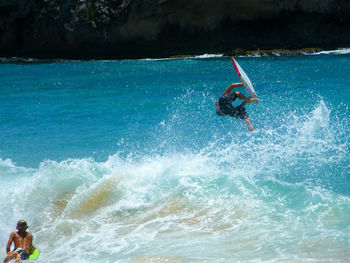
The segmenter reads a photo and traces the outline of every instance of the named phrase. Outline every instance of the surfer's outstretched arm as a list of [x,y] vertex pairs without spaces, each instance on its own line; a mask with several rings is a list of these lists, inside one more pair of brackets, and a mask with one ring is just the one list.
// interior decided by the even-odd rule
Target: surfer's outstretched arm
[[232,91],[232,89],[243,86],[245,85],[242,83],[232,83],[232,85],[231,83],[227,89],[226,89],[222,95],[223,96],[227,95],[228,94]]

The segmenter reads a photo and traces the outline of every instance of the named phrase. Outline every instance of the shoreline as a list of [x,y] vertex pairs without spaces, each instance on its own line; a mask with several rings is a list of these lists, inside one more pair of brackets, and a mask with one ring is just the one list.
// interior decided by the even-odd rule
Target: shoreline
[[229,51],[210,54],[199,55],[177,55],[169,57],[171,58],[199,58],[220,57],[264,57],[262,56],[271,57],[280,56],[285,57],[289,56],[306,55],[310,55],[333,54],[350,54],[350,48],[326,49],[319,48],[315,47],[310,48],[292,49],[264,49],[250,50],[236,49]]
[[187,58],[192,59],[209,59],[225,57],[285,57],[292,56],[315,55],[320,55],[337,54],[339,55],[350,54],[350,48],[325,49],[314,47],[309,48],[293,49],[261,49],[253,50],[235,49],[228,51],[219,52],[215,53],[195,54],[189,54],[173,55],[166,57],[155,57],[131,58],[125,58],[121,59],[115,58],[108,59],[104,58],[82,59],[68,58],[46,58],[24,57],[0,57],[0,64],[13,63],[33,64],[38,63],[66,62],[75,61],[102,61],[145,60],[160,60],[183,59]]

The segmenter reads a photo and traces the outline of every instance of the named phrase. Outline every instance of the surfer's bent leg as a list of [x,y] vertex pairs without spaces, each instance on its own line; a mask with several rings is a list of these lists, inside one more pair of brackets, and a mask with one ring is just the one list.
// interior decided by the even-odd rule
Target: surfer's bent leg
[[232,91],[232,89],[243,86],[245,84],[241,83],[232,83],[232,85],[231,83],[227,89],[226,89],[222,95],[223,96],[227,95],[228,94]]
[[250,132],[254,131],[252,124],[250,123],[248,114],[246,112],[245,108],[241,106],[243,104],[247,103],[245,102],[244,101],[240,106],[236,107],[233,107],[233,110],[227,115],[233,116],[231,117],[238,118],[244,120],[246,124],[248,129]]
[[248,97],[248,98],[243,94],[239,92],[235,92],[238,98],[242,100],[244,100],[244,102],[238,106],[242,107],[247,103],[255,102],[256,100],[256,98],[254,98]]
[[244,102],[239,105],[239,107],[243,107],[245,104],[249,102],[249,99],[243,95],[243,94],[239,92],[235,92],[238,98],[242,100],[244,100]]
[[14,252],[9,252],[8,251],[7,256],[4,260],[3,262],[6,263],[17,257],[19,254],[20,253]]

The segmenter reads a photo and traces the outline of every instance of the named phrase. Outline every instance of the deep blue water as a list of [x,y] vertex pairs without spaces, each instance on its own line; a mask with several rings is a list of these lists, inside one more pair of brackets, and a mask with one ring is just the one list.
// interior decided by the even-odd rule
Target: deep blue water
[[242,57],[237,59],[253,82],[260,101],[258,105],[250,104],[245,106],[256,131],[250,133],[243,121],[215,115],[215,101],[231,82],[239,82],[229,58],[219,57],[149,60],[100,61],[62,61],[22,63],[0,63],[0,181],[1,193],[0,246],[5,248],[8,236],[19,219],[27,219],[35,238],[34,242],[41,252],[40,262],[204,262],[348,262],[350,255],[350,150],[349,146],[350,128],[349,114],[350,92],[350,54],[330,53],[309,56],[271,57]]

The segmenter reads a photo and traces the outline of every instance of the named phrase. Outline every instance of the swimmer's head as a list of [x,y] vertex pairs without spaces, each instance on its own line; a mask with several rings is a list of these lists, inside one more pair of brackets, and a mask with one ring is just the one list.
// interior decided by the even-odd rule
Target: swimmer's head
[[17,223],[17,229],[19,230],[23,230],[25,231],[28,227],[27,222],[23,220],[19,220]]

